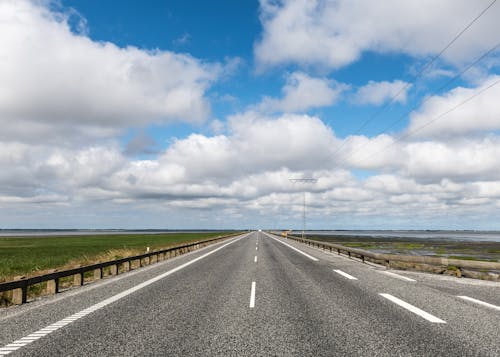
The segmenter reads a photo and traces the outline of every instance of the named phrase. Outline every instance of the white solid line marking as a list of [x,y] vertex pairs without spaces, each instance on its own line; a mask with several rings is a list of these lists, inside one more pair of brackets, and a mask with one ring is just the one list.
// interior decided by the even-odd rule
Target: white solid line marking
[[431,322],[436,323],[446,323],[445,321],[438,318],[404,301],[389,294],[384,293],[380,293],[380,295],[387,299],[408,310],[414,313]]
[[338,270],[334,269],[335,272],[343,276],[348,279],[353,280],[358,280],[357,278],[340,270]]
[[253,283],[252,281],[251,289],[250,302],[249,306],[250,308],[254,308],[255,304],[255,293],[256,285],[255,280]]
[[383,271],[384,274],[397,278],[403,280],[412,282],[416,282],[416,280],[400,275],[397,274],[392,272],[387,271]]
[[257,262],[257,256],[255,256],[254,261],[256,264]]
[[265,235],[272,239],[285,245],[303,255],[314,261],[318,261],[320,260],[316,258],[294,247],[286,243],[271,236],[267,234]]
[[487,307],[495,309],[500,311],[500,306],[497,306],[480,300],[466,296],[458,296],[459,298],[473,302]]
[[[20,348],[17,344],[23,344],[23,346],[32,342],[39,338],[43,337],[50,333],[71,323],[87,315],[121,299],[158,281],[194,263],[224,248],[229,245],[238,241],[248,236],[248,234],[231,241],[177,267],[148,280],[100,302],[59,321],[26,336],[0,348],[0,353],[7,354]],[[28,339],[33,339],[33,341],[28,341]]]

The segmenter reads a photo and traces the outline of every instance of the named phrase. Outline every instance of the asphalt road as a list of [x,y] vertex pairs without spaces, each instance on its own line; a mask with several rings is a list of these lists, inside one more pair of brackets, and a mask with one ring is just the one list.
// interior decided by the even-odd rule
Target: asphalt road
[[261,232],[254,232],[166,261],[21,306],[0,310],[0,355],[11,352],[10,356],[340,356],[500,356],[500,284],[419,273],[392,271],[388,274],[385,268],[364,264],[291,241],[278,239]]

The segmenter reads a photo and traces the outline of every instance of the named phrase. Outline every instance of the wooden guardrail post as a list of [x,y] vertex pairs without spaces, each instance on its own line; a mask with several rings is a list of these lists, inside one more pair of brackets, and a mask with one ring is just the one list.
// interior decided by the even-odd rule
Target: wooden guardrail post
[[126,261],[122,263],[123,269],[125,272],[131,270],[131,263],[130,261]]
[[78,286],[82,286],[84,283],[84,276],[83,272],[80,272],[74,275],[74,280],[73,285]]
[[[12,303],[18,305],[25,303],[26,303],[27,299],[27,285],[22,286],[22,287],[15,289],[12,290]],[[26,278],[23,276],[19,276],[14,278],[15,281],[23,280]]]
[[[56,277],[55,279],[47,281],[46,289],[48,294],[57,294],[59,291],[59,278]],[[50,272],[55,272],[58,270],[53,270]]]
[[103,277],[103,273],[102,268],[98,268],[94,270],[94,279],[97,280],[102,279]]
[[110,275],[112,275],[113,276],[118,274],[118,265],[116,264],[114,264],[109,267],[110,269]]

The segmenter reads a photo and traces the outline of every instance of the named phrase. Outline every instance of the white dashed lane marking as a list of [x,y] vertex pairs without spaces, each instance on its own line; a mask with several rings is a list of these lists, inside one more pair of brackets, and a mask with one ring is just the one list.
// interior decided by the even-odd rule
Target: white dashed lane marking
[[255,281],[253,281],[251,287],[250,302],[249,306],[250,308],[254,308],[255,304],[255,295],[256,285]]
[[340,270],[334,269],[335,272],[350,280],[358,280],[357,278],[344,272]]
[[466,296],[458,296],[459,298],[484,306],[500,311],[500,306],[497,306],[480,300]]
[[380,293],[381,296],[391,301],[396,304],[429,321],[435,323],[446,323],[446,321],[440,319],[435,316],[428,313],[402,300],[389,294],[384,293]]
[[400,275],[392,272],[386,271],[383,272],[383,273],[390,276],[398,279],[407,281],[412,282],[416,282],[416,280]]

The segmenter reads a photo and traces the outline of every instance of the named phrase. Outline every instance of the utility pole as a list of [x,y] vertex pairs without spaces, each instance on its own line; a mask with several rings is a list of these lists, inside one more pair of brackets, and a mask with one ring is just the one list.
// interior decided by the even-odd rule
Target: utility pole
[[[302,239],[304,239],[305,232],[306,228],[306,191],[304,188],[303,193],[303,224],[302,235]],[[290,178],[289,181],[293,183],[298,183],[296,182],[303,183],[316,183],[318,179],[310,178]]]

